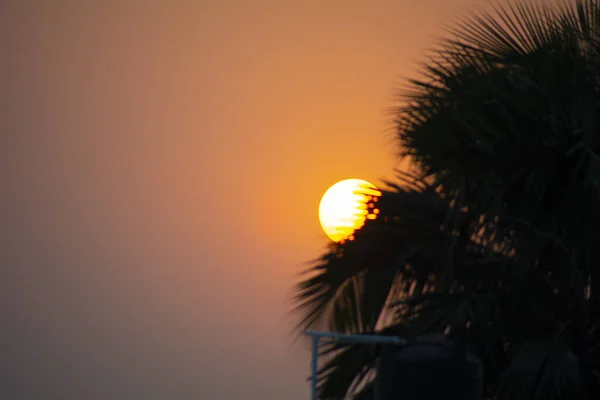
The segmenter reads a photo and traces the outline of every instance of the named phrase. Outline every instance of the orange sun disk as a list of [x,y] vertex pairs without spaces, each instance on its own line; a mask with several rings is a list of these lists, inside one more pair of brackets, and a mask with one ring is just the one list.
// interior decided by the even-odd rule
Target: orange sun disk
[[[363,226],[366,219],[375,219],[378,210],[369,207],[369,203],[375,197],[381,194],[374,185],[367,181],[359,179],[347,179],[336,183],[327,190],[320,201],[319,210],[319,220],[323,230],[328,237],[335,242],[341,242],[345,240],[353,240],[353,235],[355,231]],[[370,207],[374,207],[371,203]]]

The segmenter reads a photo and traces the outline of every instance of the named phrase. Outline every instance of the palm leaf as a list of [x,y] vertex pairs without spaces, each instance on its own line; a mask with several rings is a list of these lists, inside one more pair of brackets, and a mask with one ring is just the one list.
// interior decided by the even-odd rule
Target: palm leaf
[[[330,251],[318,260],[308,273],[309,277],[297,284],[297,310],[305,314],[300,324],[304,328],[326,327],[343,332],[366,332],[374,330],[385,306],[390,292],[403,291],[407,281],[428,279],[428,266],[434,264],[433,258],[441,259],[448,246],[449,234],[440,230],[447,212],[447,203],[437,195],[432,188],[421,182],[410,189],[391,184],[389,190],[383,190],[376,204],[380,212],[377,219],[368,221],[355,235],[355,240],[331,245]],[[418,272],[413,268],[408,268],[409,263],[419,263],[425,266]],[[403,276],[403,281],[398,280],[398,276]]]
[[552,400],[557,399],[565,400],[572,399],[577,399],[581,390],[579,377],[580,373],[577,357],[564,345],[554,338],[536,339],[526,342],[519,348],[506,372],[498,393],[499,400],[542,399]]
[[[296,289],[296,309],[302,313],[301,328],[326,328],[341,332],[395,332],[407,337],[442,331],[480,355],[484,363],[487,398],[536,399],[575,398],[584,392],[591,396],[600,394],[600,351],[598,347],[600,319],[600,174],[600,8],[595,0],[581,1],[555,8],[543,5],[513,3],[490,14],[478,13],[462,20],[422,66],[422,77],[411,81],[396,112],[397,136],[402,147],[400,155],[416,162],[418,173],[400,175],[396,183],[388,182],[380,197],[372,199],[380,214],[356,232],[354,240],[331,245],[326,253],[313,263]],[[322,350],[326,361],[318,373],[321,398],[343,398],[359,394],[368,399],[372,394],[369,384],[377,348],[331,345]]]

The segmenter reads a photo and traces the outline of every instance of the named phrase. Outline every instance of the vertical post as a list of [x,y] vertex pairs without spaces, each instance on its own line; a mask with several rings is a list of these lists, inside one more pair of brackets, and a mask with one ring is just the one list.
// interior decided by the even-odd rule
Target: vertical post
[[304,330],[301,333],[311,337],[312,347],[311,372],[311,400],[317,400],[318,365],[319,347],[321,337],[324,341],[343,343],[391,343],[398,344],[405,343],[405,341],[397,337],[391,336],[356,334],[346,334],[330,332],[324,332]]
[[312,371],[311,392],[312,390],[311,396],[312,400],[317,400],[317,386],[318,364],[319,337],[318,335],[312,335]]

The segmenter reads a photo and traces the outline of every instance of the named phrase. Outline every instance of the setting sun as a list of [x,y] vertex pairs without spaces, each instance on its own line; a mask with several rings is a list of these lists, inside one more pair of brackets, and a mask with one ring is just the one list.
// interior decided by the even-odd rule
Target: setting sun
[[320,201],[319,210],[319,219],[323,230],[330,239],[336,242],[353,238],[353,233],[363,225],[366,218],[373,219],[377,213],[377,210],[368,208],[368,203],[371,198],[380,194],[374,185],[367,181],[358,179],[347,179],[336,183],[327,190]]

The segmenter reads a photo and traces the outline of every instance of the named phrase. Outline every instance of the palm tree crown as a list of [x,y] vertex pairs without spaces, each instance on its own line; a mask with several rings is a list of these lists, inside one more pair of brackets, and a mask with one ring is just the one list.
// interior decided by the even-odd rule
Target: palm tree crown
[[[402,157],[410,157],[419,172],[399,174],[374,201],[380,212],[376,220],[368,220],[351,241],[332,245],[297,286],[297,309],[303,314],[302,327],[324,327],[339,332],[398,334],[409,338],[440,331],[479,354],[484,364],[486,399],[569,399],[600,398],[600,192],[600,7],[597,0],[583,0],[554,9],[542,6],[525,6],[514,3],[491,14],[475,14],[461,22],[422,67],[423,78],[411,81],[395,114]],[[362,345],[331,345],[322,350],[328,361],[320,368],[320,398],[371,398],[370,380],[379,349]]]

